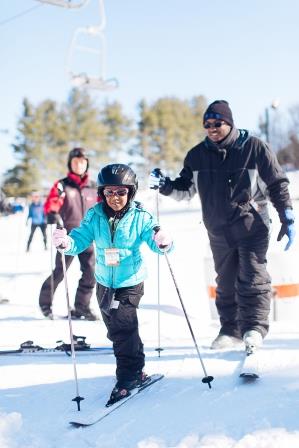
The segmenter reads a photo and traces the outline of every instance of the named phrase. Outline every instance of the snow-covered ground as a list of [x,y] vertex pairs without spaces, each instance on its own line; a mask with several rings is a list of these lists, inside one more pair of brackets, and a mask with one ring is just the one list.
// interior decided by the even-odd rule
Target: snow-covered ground
[[[242,384],[238,376],[242,351],[211,351],[208,346],[219,330],[218,320],[211,319],[204,275],[204,258],[207,252],[207,238],[196,201],[187,207],[160,199],[160,223],[171,232],[176,242],[176,248],[169,258],[198,343],[207,373],[215,378],[210,389],[200,381],[204,376],[166,261],[160,257],[160,315],[157,310],[157,256],[144,249],[149,271],[145,294],[139,312],[140,331],[146,347],[146,370],[149,374],[159,372],[166,376],[163,380],[130,401],[100,423],[89,428],[74,429],[67,422],[78,412],[72,399],[76,396],[72,359],[63,354],[0,356],[0,448],[206,448],[299,448],[298,410],[299,406],[299,324],[293,319],[280,320],[271,323],[271,330],[260,352],[260,378],[255,384]],[[51,270],[51,250],[43,251],[41,234],[35,234],[30,253],[24,252],[30,228],[25,226],[26,214],[0,218],[0,295],[9,299],[9,303],[0,305],[1,334],[0,349],[19,347],[19,343],[29,340],[46,347],[54,346],[57,340],[69,341],[68,320],[46,321],[39,312],[38,297],[41,284]],[[96,400],[100,408],[107,399],[114,382],[115,364],[112,354],[76,354],[79,392],[86,399],[80,404],[84,415]],[[110,346],[103,323],[73,321],[74,334],[87,336],[87,342],[95,346]],[[65,291],[62,283],[55,296],[54,311],[57,315],[66,315]],[[67,274],[72,301],[79,273],[76,260]],[[298,265],[298,244],[290,250],[286,263]],[[155,196],[152,194],[145,198],[148,208],[155,209]],[[275,244],[278,260],[284,245]],[[155,350],[159,345],[164,348],[159,358]],[[92,307],[97,310],[96,300],[93,296]],[[160,333],[158,326],[160,316]]]

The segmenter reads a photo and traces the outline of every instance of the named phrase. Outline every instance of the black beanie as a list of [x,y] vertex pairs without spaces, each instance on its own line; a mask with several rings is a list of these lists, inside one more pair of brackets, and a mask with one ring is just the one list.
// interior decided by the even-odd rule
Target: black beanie
[[223,100],[217,100],[215,101],[209,105],[203,117],[203,122],[204,124],[206,120],[211,119],[219,119],[224,121],[232,127],[234,126],[232,112],[227,101]]
[[78,147],[74,147],[70,152],[68,156],[68,160],[67,165],[70,172],[71,170],[71,160],[76,157],[80,157],[85,158],[86,161],[87,159],[87,167],[86,171],[87,171],[89,166],[89,162],[86,150],[84,148]]

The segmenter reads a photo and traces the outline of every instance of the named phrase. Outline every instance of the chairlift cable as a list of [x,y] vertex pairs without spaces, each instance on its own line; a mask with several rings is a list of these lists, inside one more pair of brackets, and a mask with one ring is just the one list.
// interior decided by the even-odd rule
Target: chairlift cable
[[26,10],[22,11],[22,12],[10,17],[9,18],[4,20],[0,22],[0,26],[2,26],[19,18],[31,12],[36,9],[44,5],[40,4],[42,5],[37,5],[30,8]]

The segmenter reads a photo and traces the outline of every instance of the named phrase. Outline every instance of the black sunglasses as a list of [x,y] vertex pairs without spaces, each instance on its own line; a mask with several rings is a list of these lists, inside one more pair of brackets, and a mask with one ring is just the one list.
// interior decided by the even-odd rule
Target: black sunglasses
[[105,189],[104,188],[103,193],[106,197],[119,196],[123,197],[127,195],[129,191],[127,188],[122,188],[115,190]]
[[215,128],[219,128],[226,123],[222,121],[216,121],[213,123],[208,123],[208,122],[203,125],[204,128],[206,129]]

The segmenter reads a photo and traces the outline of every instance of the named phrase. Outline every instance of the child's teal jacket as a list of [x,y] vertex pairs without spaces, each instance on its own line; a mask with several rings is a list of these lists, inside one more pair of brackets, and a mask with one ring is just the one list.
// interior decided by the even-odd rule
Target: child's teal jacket
[[[154,227],[159,224],[154,217],[147,211],[141,207],[139,203],[133,202],[128,210],[118,223],[113,238],[107,215],[104,212],[102,203],[97,204],[89,209],[81,222],[79,227],[73,229],[69,234],[71,246],[69,250],[64,253],[67,255],[76,255],[90,246],[93,240],[95,244],[96,256],[95,277],[97,282],[107,287],[114,288],[133,286],[143,281],[147,276],[146,267],[140,249],[141,243],[146,242],[152,251],[162,254],[165,253],[157,247],[153,239]],[[118,266],[107,266],[105,262],[105,249],[117,248],[119,252],[120,261]]]

